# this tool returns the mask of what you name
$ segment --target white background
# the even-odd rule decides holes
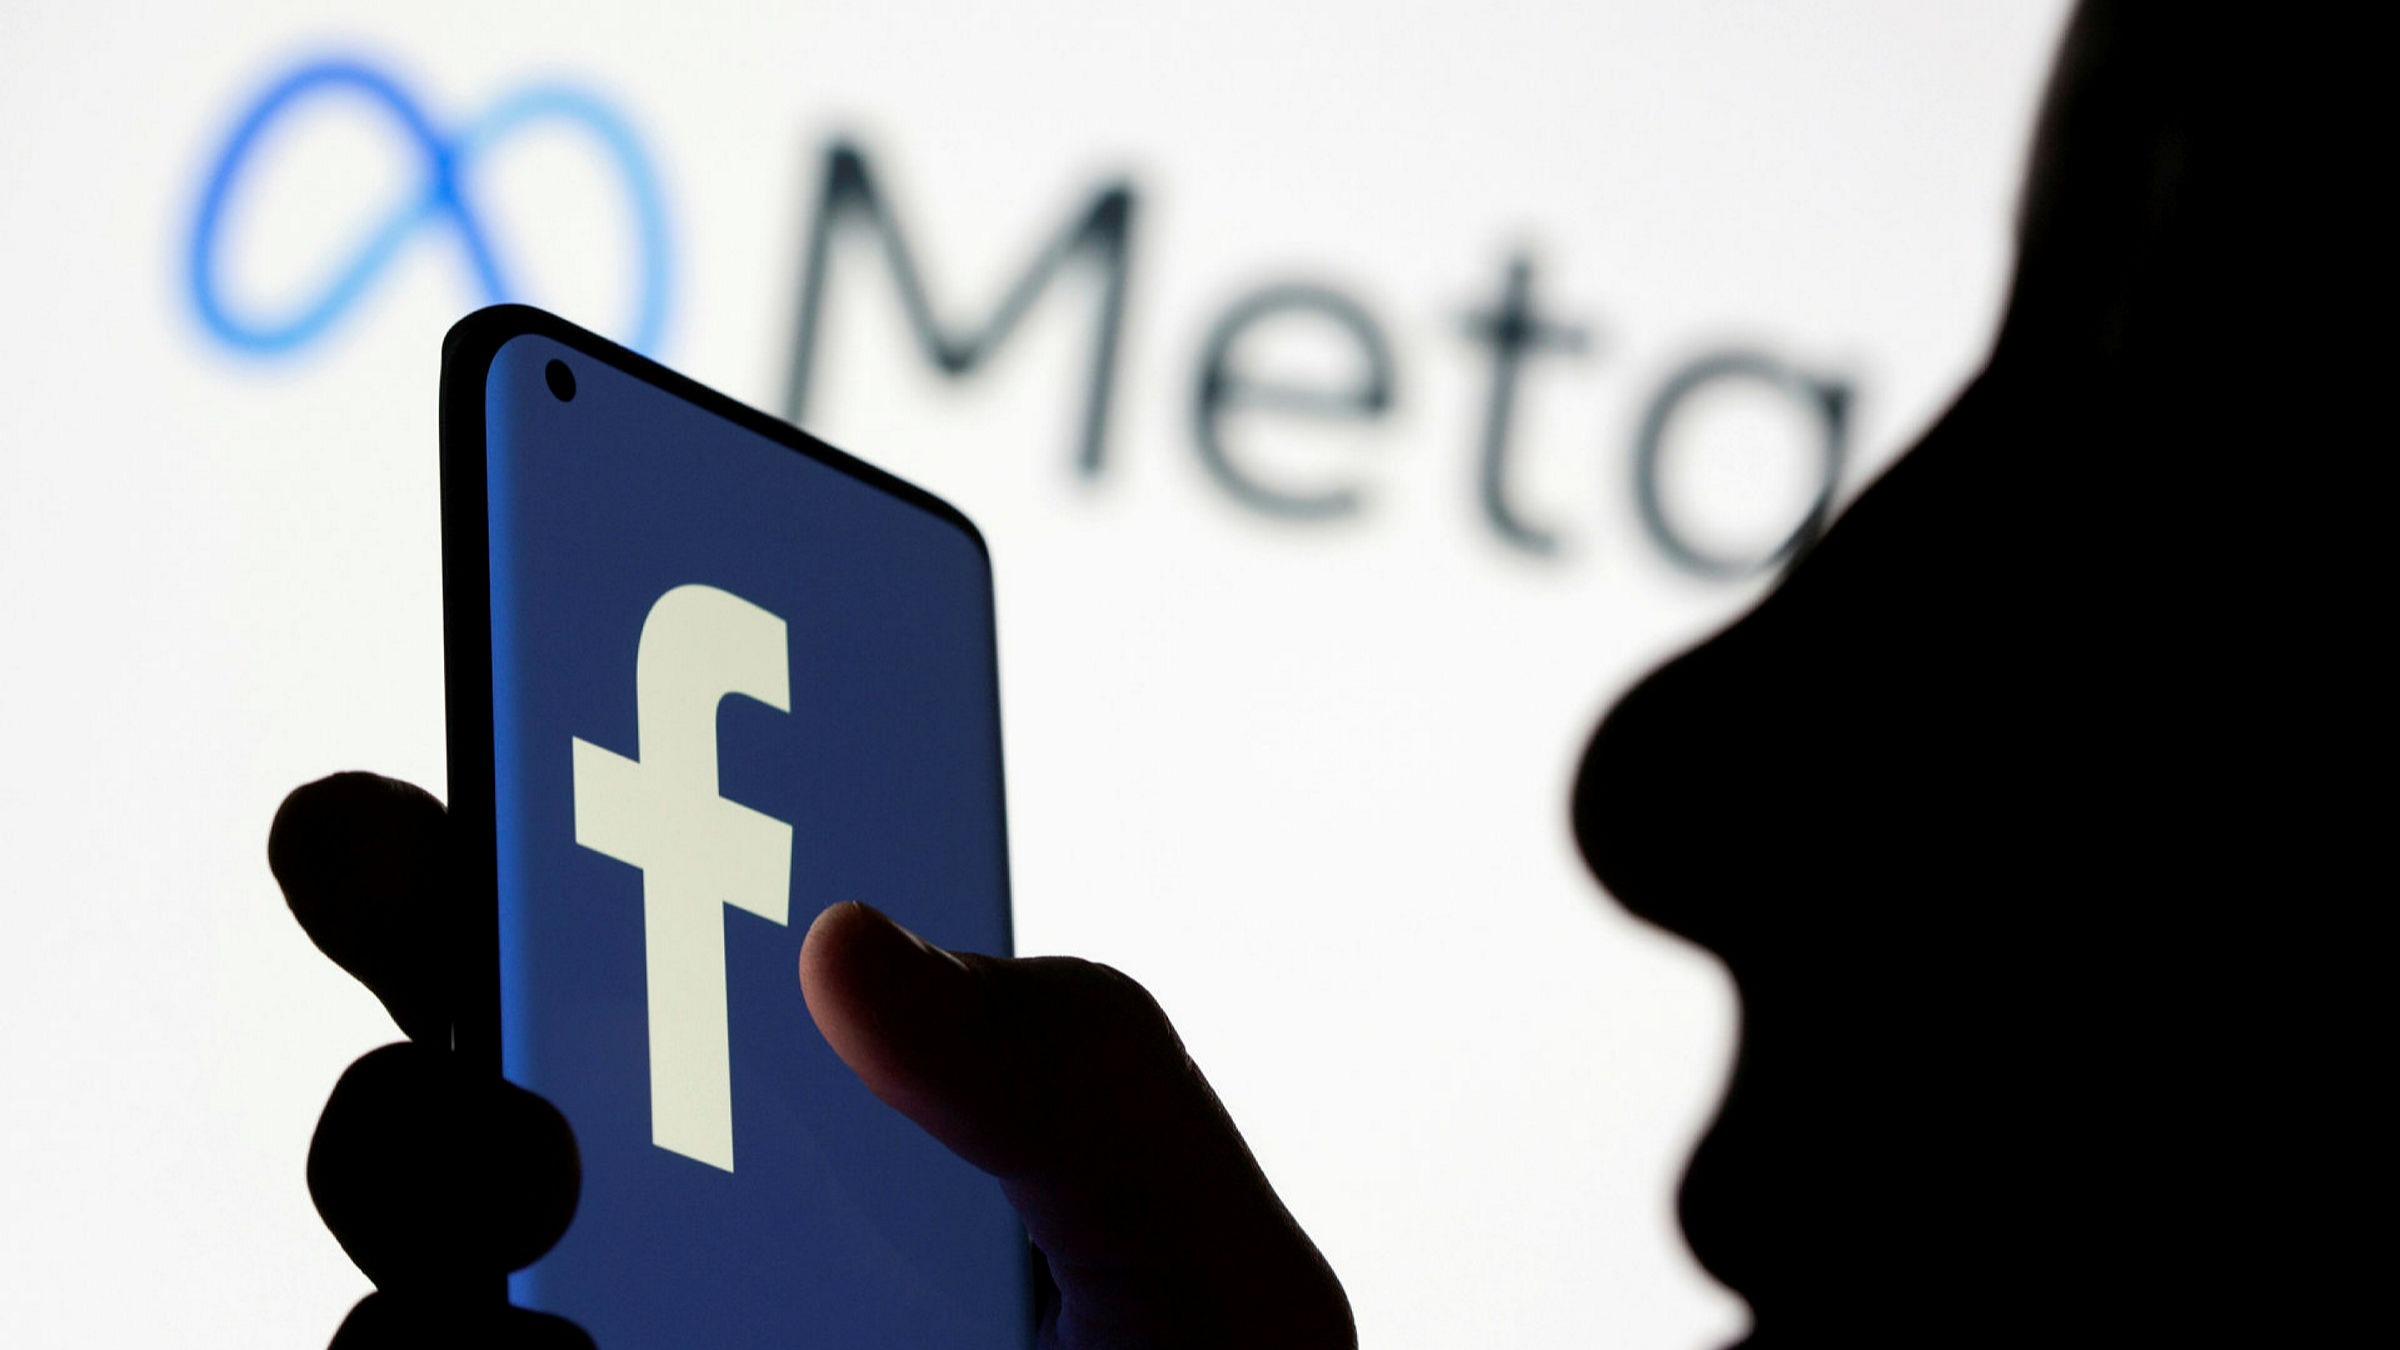
[[[751,403],[780,406],[799,250],[829,135],[860,137],[954,323],[976,317],[1105,174],[1130,174],[1142,201],[1109,471],[1093,483],[1070,471],[1091,305],[1071,286],[979,377],[950,384],[921,362],[864,250],[839,261],[811,428],[954,499],[986,529],[998,566],[1020,949],[1108,959],[1152,986],[1350,1289],[1368,1346],[1713,1346],[1741,1332],[1747,1311],[1694,1265],[1673,1223],[1673,1187],[1729,1064],[1734,998],[1714,961],[1616,911],[1574,858],[1564,800],[1583,735],[1628,682],[1758,593],[1675,573],[1641,534],[1629,493],[1632,423],[1681,360],[1724,343],[1758,346],[1859,387],[1850,494],[1930,419],[1973,367],[1998,312],[2016,173],[2062,5],[1868,3],[934,4],[27,6],[0,7],[0,817],[0,1321],[11,1345],[319,1346],[365,1286],[310,1211],[301,1166],[317,1107],[346,1062],[394,1034],[373,1000],[312,952],[264,868],[265,825],[290,785],[347,766],[443,784],[434,399],[440,331],[479,300],[452,236],[429,228],[323,340],[284,359],[244,357],[209,337],[186,298],[182,258],[205,169],[246,103],[300,59],[347,52],[386,66],[451,127],[537,75],[593,87],[632,121],[661,172],[676,243],[666,361]],[[1236,435],[1262,476],[1364,484],[1362,516],[1318,527],[1260,519],[1204,477],[1188,429],[1198,347],[1211,320],[1244,290],[1287,278],[1341,287],[1367,306],[1394,342],[1400,402],[1387,420],[1346,429],[1254,417]],[[296,302],[407,185],[419,162],[375,114],[330,103],[279,132],[229,223],[228,287],[260,309]],[[472,169],[524,297],[622,334],[632,236],[608,165],[567,132],[515,139]],[[1512,553],[1479,520],[1472,487],[1489,355],[1459,336],[1519,247],[1537,259],[1544,307],[1593,331],[1588,355],[1530,364],[1517,417],[1515,499],[1566,539],[1555,560]],[[1695,530],[1753,539],[1791,517],[1808,443],[1786,407],[1727,399],[1694,415],[1669,484]],[[1258,354],[1300,372],[1340,356],[1287,333]]]

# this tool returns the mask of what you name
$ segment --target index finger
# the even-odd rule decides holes
[[[412,784],[366,772],[343,772],[304,785],[290,793],[277,811],[268,840],[269,864],[296,919],[318,948],[374,992],[406,1036],[415,1041],[446,1048],[455,1001],[448,955],[448,916],[459,895],[449,822],[441,802]]]

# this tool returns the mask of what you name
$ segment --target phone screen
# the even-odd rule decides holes
[[[828,903],[865,900],[943,946],[1005,953],[1010,938],[990,574],[980,537],[943,504],[544,315],[486,311],[480,345],[455,338],[445,356],[445,512],[482,495],[488,614],[489,757],[498,1059],[503,1073],[561,1108],[580,1146],[584,1181],[576,1219],[552,1252],[510,1279],[512,1301],[576,1319],[608,1350],[688,1346],[1025,1347],[1030,1327],[1026,1239],[997,1186],[866,1092],[815,1030],[796,978],[806,925]],[[452,652],[453,796],[484,742],[457,729],[475,681]],[[452,442],[463,402],[480,402],[482,463]],[[476,571],[446,525],[451,589]]]

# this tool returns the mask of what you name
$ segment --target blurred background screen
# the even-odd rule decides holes
[[[1019,948],[1105,959],[1151,986],[1350,1290],[1368,1346],[1713,1346],[1741,1333],[1749,1313],[1691,1260],[1674,1221],[1674,1187],[1729,1068],[1736,1006],[1714,960],[1623,915],[1579,865],[1565,798],[1583,738],[1630,681],[1756,599],[1793,545],[1901,451],[1975,368],[2003,296],[2016,177],[2063,4],[1560,0],[1507,4],[740,3],[67,5],[0,7],[0,674],[7,893],[0,897],[0,1317],[22,1345],[319,1346],[367,1286],[313,1216],[302,1167],[317,1108],[347,1062],[396,1034],[371,997],[309,948],[265,868],[266,825],[293,784],[348,767],[444,786],[435,396],[441,333],[463,311],[506,297],[554,309],[950,497],[987,532],[997,566]]]

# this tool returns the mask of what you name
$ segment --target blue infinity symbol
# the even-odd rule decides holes
[[[635,215],[640,257],[638,301],[629,346],[653,352],[664,325],[668,291],[667,230],[661,194],[649,159],[629,127],[616,113],[590,94],[568,86],[538,85],[518,90],[454,133],[446,136],[401,88],[380,71],[358,61],[328,60],[301,66],[265,92],[236,125],[211,170],[191,238],[188,260],[190,295],[203,322],[216,336],[236,348],[260,354],[286,353],[312,340],[354,303],[417,231],[439,221],[455,231],[487,303],[515,298],[490,238],[461,184],[461,172],[483,152],[526,124],[547,120],[568,122],[589,132],[616,162]],[[261,135],[309,95],[358,94],[385,109],[422,154],[424,178],[419,190],[376,227],[315,295],[291,314],[242,313],[225,302],[217,280],[221,227],[226,207]]]

